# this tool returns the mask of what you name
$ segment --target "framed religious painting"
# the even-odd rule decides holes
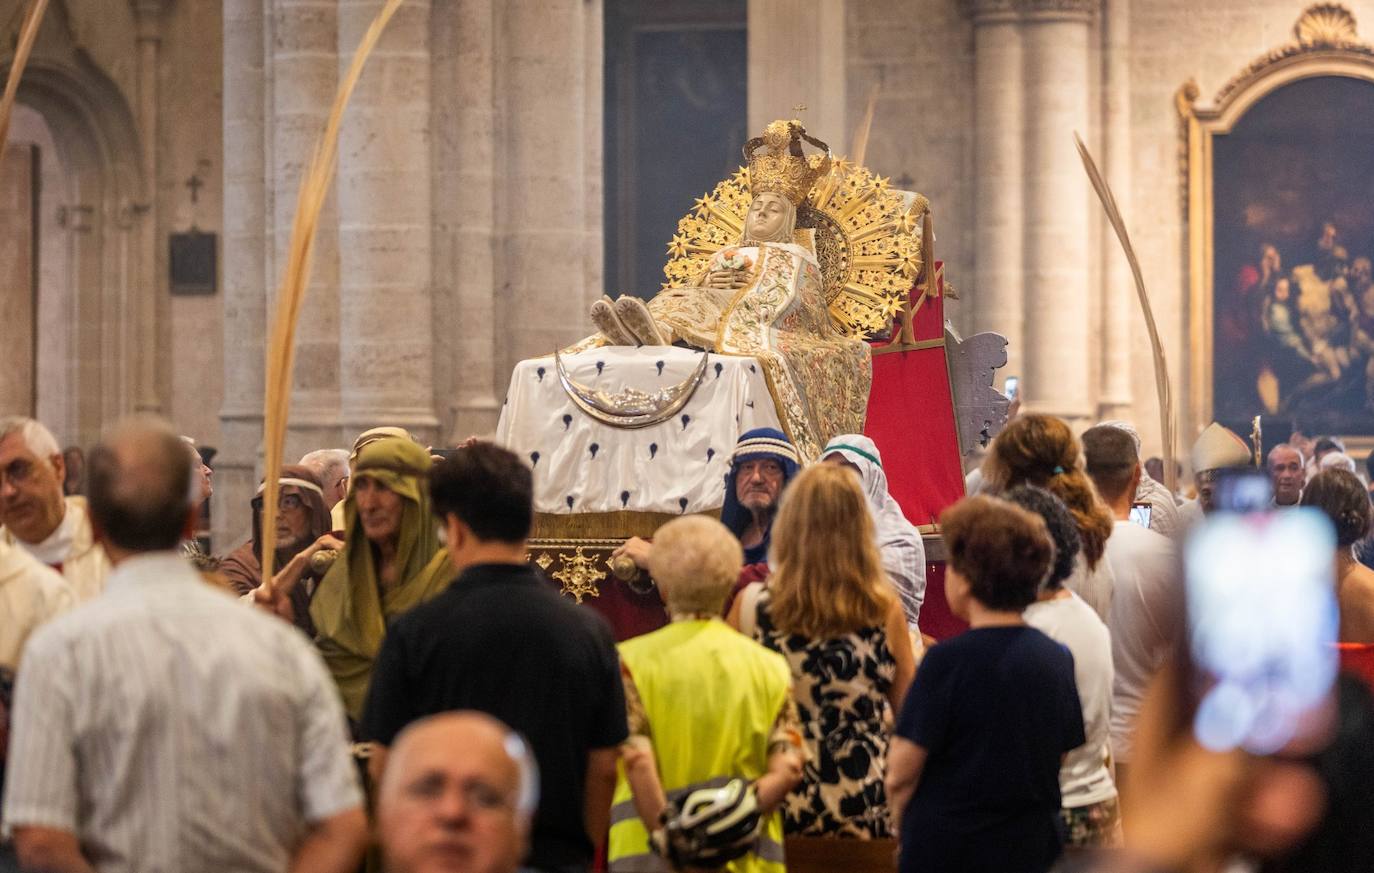
[[[1309,8],[1295,28],[1294,40],[1250,64],[1209,103],[1200,102],[1196,84],[1185,85],[1178,98],[1186,146],[1186,198],[1191,329],[1190,416],[1194,430],[1215,419],[1244,434],[1257,414],[1289,428],[1312,434],[1342,435],[1374,444],[1374,160],[1374,49],[1358,40],[1351,12],[1333,3]]]

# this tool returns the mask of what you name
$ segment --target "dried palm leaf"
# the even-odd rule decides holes
[[[881,88],[880,83],[874,83],[871,87],[868,95],[865,113],[855,131],[851,140],[850,153],[850,163],[855,166],[862,166],[866,153],[867,146],[875,113],[877,99]]]
[[[340,85],[327,122],[302,179],[283,278],[277,295],[276,309],[267,344],[264,422],[264,470],[265,482],[262,523],[262,578],[270,593],[273,576],[280,473],[290,401],[296,327],[310,279],[313,247],[321,211],[332,186],[337,160],[340,127],[343,114],[367,60],[377,44],[386,26],[405,0],[388,0],[366,32]]]
[[[38,33],[49,0],[34,0],[27,13],[22,25],[3,96],[0,99],[0,155],[4,152],[14,105],[16,101],[18,88]]]
[[[1144,317],[1151,344],[1158,401],[1163,452],[1165,485],[1173,492],[1177,487],[1175,461],[1176,422],[1166,357],[1144,281],[1140,264],[1110,187],[1099,171],[1089,151],[1076,132],[1074,139],[1085,169],[1121,244],[1131,270],[1138,298]]]

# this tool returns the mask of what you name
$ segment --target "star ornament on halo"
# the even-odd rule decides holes
[[[681,233],[677,233],[672,238],[667,248],[668,254],[673,257],[682,257],[686,256],[688,250],[689,240],[685,234]]]

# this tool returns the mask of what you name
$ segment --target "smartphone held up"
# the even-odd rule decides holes
[[[1259,756],[1314,742],[1328,729],[1333,684],[1337,675],[1339,616],[1334,583],[1335,534],[1327,518],[1314,509],[1269,510],[1268,499],[1242,478],[1230,483],[1216,510],[1191,535],[1184,549],[1187,628],[1187,658],[1191,663],[1190,699],[1194,735],[1203,746],[1218,751],[1240,748]]]

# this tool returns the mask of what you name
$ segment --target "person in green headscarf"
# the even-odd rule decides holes
[[[316,642],[342,696],[346,712],[353,722],[360,718],[374,662],[389,623],[399,615],[445,590],[453,575],[445,550],[439,546],[436,522],[432,515],[426,477],[432,462],[427,450],[407,439],[385,438],[362,446],[354,462],[351,487],[345,501],[345,546],[319,585],[309,609],[317,631]]]

